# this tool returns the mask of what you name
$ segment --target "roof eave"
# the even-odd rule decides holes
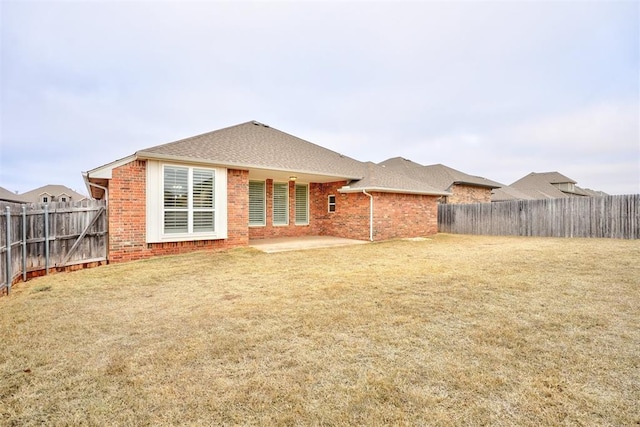
[[[444,191],[415,190],[394,188],[380,187],[371,186],[363,187],[350,187],[346,186],[339,189],[338,188],[338,192],[343,193],[362,193],[363,191],[372,192],[396,193],[405,194],[427,195],[432,196],[448,196],[452,195],[452,193]]]
[[[462,181],[454,181],[452,185],[454,184],[459,185],[464,185],[477,187],[494,189],[499,188],[503,187],[502,186],[498,186],[491,184],[483,184],[470,182]]]

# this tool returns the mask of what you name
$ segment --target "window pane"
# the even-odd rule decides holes
[[[182,208],[186,209],[188,206],[188,168],[165,167],[164,172],[164,205],[165,209],[170,208]]]
[[[265,225],[265,186],[265,182],[261,181],[249,181],[249,225]]]
[[[193,212],[193,232],[210,232],[214,231],[214,212],[210,211],[204,211],[206,212],[199,211]]]
[[[193,174],[193,208],[214,208],[214,171],[194,169]]]
[[[308,224],[308,185],[296,184],[295,187],[295,224]]]
[[[165,212],[164,221],[164,229],[165,233],[184,233],[188,232],[188,211],[169,211]]]
[[[286,225],[288,222],[288,183],[274,183],[273,190],[273,223],[277,225]]]

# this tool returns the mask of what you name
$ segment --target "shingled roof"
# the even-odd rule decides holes
[[[445,191],[435,188],[428,184],[399,173],[385,169],[371,162],[364,163],[336,152],[255,121],[251,121],[237,125],[141,150],[130,156],[83,173],[86,181],[106,185],[106,180],[111,179],[111,170],[136,159],[143,159],[203,164],[244,170],[248,170],[250,179],[288,179],[292,175],[304,182],[332,182],[344,180],[349,183],[344,192],[362,191],[362,190],[434,195],[450,195]]]
[[[187,161],[191,162],[198,161],[232,167],[277,170],[303,174],[325,175],[348,179],[361,179],[361,162],[297,137],[291,135],[256,121],[252,121],[165,144],[141,150],[135,153],[140,158]]]
[[[5,201],[15,203],[26,203],[27,201],[20,195],[10,191],[2,187],[0,187],[0,201]]]
[[[459,184],[493,189],[502,187],[503,184],[481,177],[470,175],[447,166],[441,164],[437,164],[424,166],[407,159],[400,157],[395,157],[384,161],[378,164],[386,169],[405,174],[415,180],[423,182],[440,191],[448,191],[453,184]]]

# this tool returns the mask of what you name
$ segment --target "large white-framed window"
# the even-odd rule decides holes
[[[227,196],[226,191],[226,169],[198,166],[164,163],[147,160],[147,243],[176,241],[222,239],[227,238],[226,207]]]
[[[308,184],[301,184],[295,183],[295,225],[309,225],[309,188]]]
[[[288,201],[289,185],[288,183],[279,183],[273,182],[273,225],[288,225],[289,219],[289,205]]]
[[[163,234],[184,234],[211,233],[215,232],[215,170],[181,166],[163,165]]]
[[[249,181],[249,226],[262,226],[266,225],[266,186],[265,181]]]

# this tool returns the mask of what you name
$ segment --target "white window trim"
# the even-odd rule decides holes
[[[272,188],[272,223],[274,227],[281,227],[289,225],[289,182],[275,182],[274,180]],[[286,219],[284,223],[277,223],[275,217],[275,211],[276,213],[275,204],[275,185],[283,185],[286,187],[285,200],[285,205]]]
[[[152,160],[147,160],[146,213],[146,243],[155,243],[189,241],[227,239],[227,168],[216,168],[205,166],[171,163],[164,163]],[[164,166],[189,168],[189,187],[191,192],[193,169],[210,170],[214,172],[214,232],[168,233],[164,233],[164,211],[163,190]]]
[[[327,196],[328,206],[327,204],[328,213],[335,213],[337,208],[337,199],[335,195],[331,194]],[[333,196],[334,201],[335,202],[331,203],[331,199]],[[331,207],[332,205],[334,208],[334,210],[332,212]]]
[[[248,211],[249,221],[249,227],[265,227],[266,225],[266,217],[267,219],[266,210],[266,181],[258,180],[250,180],[249,183],[254,182],[259,182],[263,184],[263,203],[262,207],[263,213],[263,222],[259,223],[255,222],[251,223],[250,219],[250,215]],[[249,204],[250,206],[250,201]]]

